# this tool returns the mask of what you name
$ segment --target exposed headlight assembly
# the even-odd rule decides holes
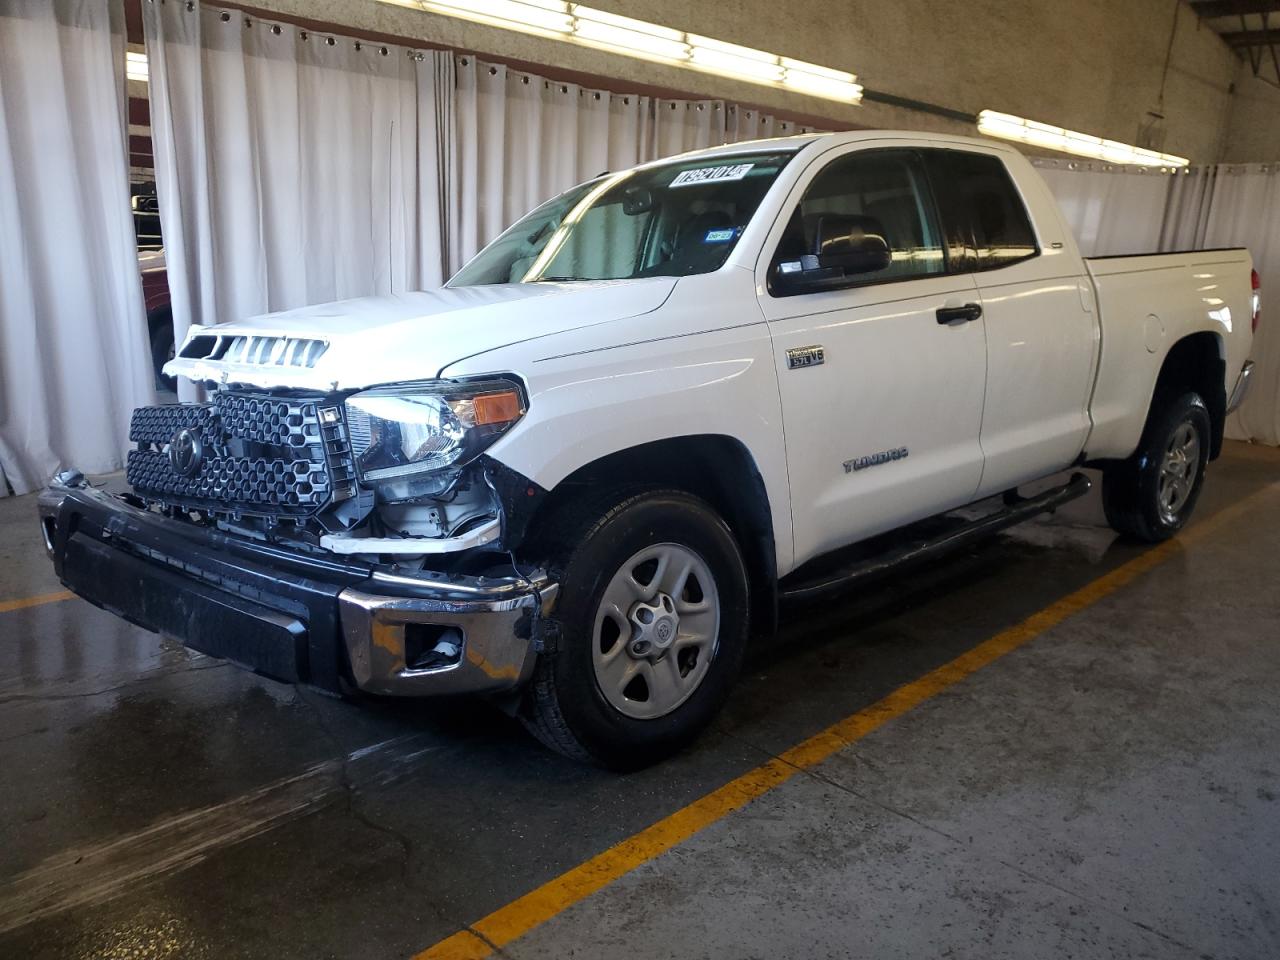
[[[454,478],[453,469],[469,463],[521,419],[527,408],[524,389],[518,381],[504,377],[467,381],[433,381],[376,388],[353,395],[345,403],[347,423],[360,480],[374,488],[383,502],[410,500],[442,492]]]

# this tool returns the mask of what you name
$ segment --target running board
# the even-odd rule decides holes
[[[1044,512],[1050,511],[1089,492],[1092,485],[1086,474],[1077,473],[1065,484],[1029,498],[1018,498],[999,511],[968,522],[963,526],[931,539],[904,544],[877,555],[793,585],[779,584],[779,597],[785,600],[807,600],[847,588],[917,562],[938,557],[955,551]]]

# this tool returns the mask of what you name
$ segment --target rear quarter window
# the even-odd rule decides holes
[[[1037,256],[1040,252],[1031,221],[1021,197],[1004,163],[996,156],[947,150],[932,151],[928,161],[932,179],[947,218],[956,221],[948,232],[962,236],[969,247],[969,262],[977,272],[997,269]]]

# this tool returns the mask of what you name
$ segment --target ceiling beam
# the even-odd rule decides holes
[[[1223,40],[1233,47],[1244,48],[1263,46],[1280,43],[1280,29],[1245,31],[1221,34]]]
[[[1206,19],[1230,16],[1280,12],[1280,2],[1276,0],[1192,0],[1191,4],[1195,12],[1202,18]]]

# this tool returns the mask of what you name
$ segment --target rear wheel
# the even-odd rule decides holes
[[[593,506],[572,510],[553,521],[559,546],[552,544],[550,562],[561,583],[555,614],[555,648],[541,655],[520,713],[525,725],[544,744],[566,755],[616,769],[638,768],[667,756],[691,741],[721,708],[742,660],[748,632],[747,575],[738,545],[725,524],[705,502],[677,490],[617,494]]]
[[[1152,412],[1138,449],[1132,457],[1108,469],[1103,478],[1103,502],[1109,524],[1120,533],[1148,542],[1158,542],[1169,538],[1186,524],[1198,500],[1208,460],[1212,423],[1203,400],[1196,393],[1188,393]]]

